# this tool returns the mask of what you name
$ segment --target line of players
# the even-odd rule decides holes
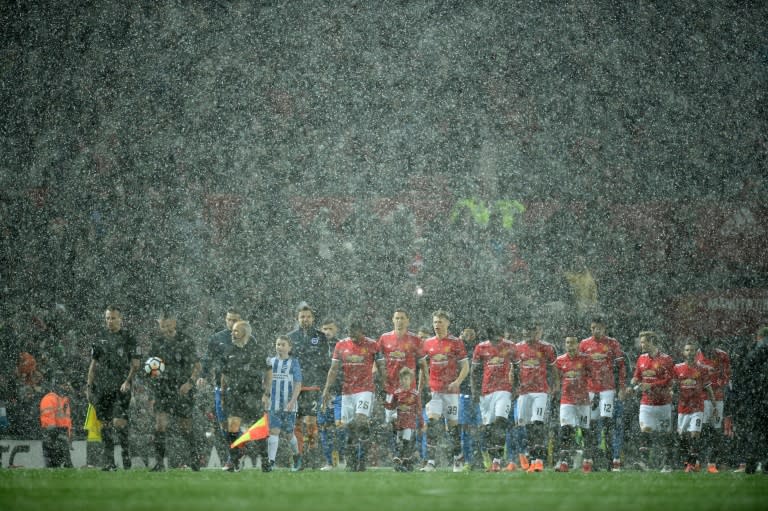
[[[710,424],[709,442],[716,445],[723,418],[723,392],[731,373],[728,354],[709,345],[685,344],[685,362],[675,365],[670,357],[659,350],[656,335],[648,330],[639,334],[642,352],[628,387],[624,354],[618,341],[607,336],[603,318],[592,318],[591,336],[580,341],[571,335],[564,340],[565,353],[558,357],[554,346],[542,340],[542,325],[533,319],[522,325],[519,343],[491,319],[484,321],[480,343],[469,328],[459,338],[450,334],[451,317],[441,309],[432,314],[433,335],[417,335],[409,330],[410,319],[406,310],[393,311],[393,329],[374,340],[365,335],[362,322],[352,319],[347,326],[347,337],[337,341],[338,323],[329,319],[317,330],[313,310],[307,305],[298,308],[296,329],[268,344],[255,339],[250,325],[235,309],[226,312],[226,329],[212,335],[201,361],[190,338],[177,329],[177,318],[167,313],[158,318],[159,335],[146,354],[164,359],[166,367],[161,377],[149,381],[154,400],[156,471],[164,470],[165,438],[170,418],[176,418],[189,447],[189,467],[199,471],[198,446],[191,425],[195,390],[214,384],[216,415],[223,431],[217,451],[228,452],[227,470],[237,471],[245,450],[227,448],[249,423],[269,411],[270,430],[268,439],[247,444],[251,454],[262,458],[262,471],[273,469],[281,435],[287,438],[293,457],[293,471],[308,467],[331,471],[338,461],[332,446],[345,445],[339,454],[345,458],[348,471],[365,471],[372,432],[371,411],[382,404],[387,431],[391,431],[394,470],[411,471],[420,457],[425,459],[421,471],[436,471],[439,439],[447,438],[454,471],[465,471],[487,454],[487,471],[517,470],[542,471],[547,456],[549,408],[559,401],[558,461],[554,469],[563,471],[583,457],[582,470],[621,469],[617,452],[609,447],[601,454],[601,438],[613,439],[615,406],[634,393],[640,393],[640,468],[651,466],[651,453],[656,450],[665,469],[673,465],[675,436],[671,429],[673,386],[678,390],[678,424],[680,455],[686,470],[698,470],[702,428]],[[131,384],[140,364],[136,341],[123,327],[120,309],[110,305],[105,312],[106,333],[94,344],[86,394],[104,425],[104,470],[115,470],[113,432],[122,446],[124,468],[130,468],[130,452],[127,440],[127,414]],[[523,432],[524,445],[516,461],[502,462],[511,432]],[[476,410],[482,420],[479,436],[459,424],[460,414],[471,416]]]

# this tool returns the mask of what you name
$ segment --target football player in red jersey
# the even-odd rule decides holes
[[[514,374],[512,360],[515,349],[514,343],[503,338],[503,330],[489,326],[486,333],[487,339],[474,347],[470,375],[472,401],[479,404],[486,441],[486,449],[492,461],[489,471],[494,472],[502,471],[501,463],[508,426],[508,419],[512,406],[512,392],[514,380]]]
[[[443,417],[446,421],[449,435],[452,442],[453,462],[454,471],[463,471],[464,460],[461,451],[461,442],[458,421],[458,409],[460,385],[469,374],[469,362],[464,343],[461,339],[449,334],[450,316],[445,310],[438,310],[432,313],[432,322],[435,335],[424,342],[424,352],[429,362],[429,382],[431,393],[431,399],[426,405],[428,420],[427,426],[428,460],[422,471],[435,471],[434,451],[438,434],[438,428],[444,427]]]
[[[679,447],[680,457],[684,462],[686,472],[699,470],[700,437],[703,421],[705,391],[708,399],[714,399],[709,368],[696,364],[696,347],[694,343],[688,342],[684,345],[683,352],[685,361],[674,366],[674,373],[675,383],[678,391],[677,428],[680,442]]]
[[[599,316],[593,318],[590,324],[591,336],[582,340],[579,345],[579,352],[586,354],[593,360],[593,371],[589,381],[589,389],[592,406],[590,421],[596,431],[600,423],[605,432],[605,438],[613,439],[613,431],[617,426],[614,419],[616,401],[624,398],[627,373],[624,354],[620,344],[617,340],[606,335],[607,329],[605,320]],[[613,469],[618,469],[620,462],[609,447],[606,451],[606,460]],[[592,438],[592,449],[596,454],[601,435],[596,433]],[[604,466],[603,459],[598,459],[598,466]]]
[[[663,465],[662,472],[671,472],[670,463],[671,448],[674,441],[674,436],[671,428],[672,398],[671,387],[674,374],[674,363],[671,357],[660,350],[658,337],[654,331],[641,331],[639,335],[640,347],[643,352],[638,358],[631,383],[637,391],[642,391],[639,414],[640,436],[640,452],[643,459],[640,463],[639,468],[647,468],[650,458],[650,452],[651,446],[658,446],[662,451],[661,456]]]
[[[548,376],[554,372],[553,364],[556,358],[556,352],[553,345],[542,340],[543,329],[539,321],[529,320],[523,329],[522,335],[525,340],[515,345],[514,362],[518,369],[517,425],[526,427],[528,446],[528,453],[533,459],[529,463],[528,456],[520,455],[521,466],[536,472],[543,471],[543,461],[546,456],[546,419],[552,390],[548,383]]]
[[[375,340],[365,336],[363,326],[359,321],[353,320],[348,327],[349,336],[336,344],[333,352],[331,365],[322,395],[323,407],[330,406],[333,397],[332,390],[339,372],[343,371],[342,398],[342,422],[348,428],[348,437],[346,457],[348,471],[364,471],[366,467],[367,448],[370,441],[370,416],[373,406],[375,389],[373,367],[377,364],[378,374],[383,374],[384,370],[383,360],[380,356],[378,344]]]
[[[714,397],[706,399],[704,403],[703,422],[701,437],[704,457],[707,462],[707,470],[711,473],[718,473],[717,466],[722,460],[724,406],[725,398],[725,390],[731,379],[731,362],[730,357],[726,351],[716,348],[714,339],[707,337],[702,337],[700,341],[700,347],[695,356],[696,364],[708,368],[711,380],[711,386]]]
[[[578,351],[579,342],[576,337],[570,336],[565,338],[564,344],[566,353],[558,357],[555,362],[555,386],[560,388],[560,408],[559,412],[560,422],[559,440],[560,450],[560,461],[556,466],[557,471],[568,471],[568,465],[572,465],[576,444],[576,428],[580,428],[589,453],[585,458],[582,468],[585,472],[591,471],[593,460],[596,454],[593,447],[594,443],[590,434],[590,400],[588,386],[592,371],[592,359],[587,355]]]

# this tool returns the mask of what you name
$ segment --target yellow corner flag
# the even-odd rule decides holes
[[[97,417],[95,409],[89,402],[84,428],[88,432],[87,437],[87,441],[92,442],[102,442],[101,431],[101,421]]]
[[[266,413],[242,435],[233,442],[230,446],[230,448],[234,448],[244,443],[265,438],[269,435],[269,427],[268,414]]]

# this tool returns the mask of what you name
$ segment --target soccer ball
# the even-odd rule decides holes
[[[158,357],[150,357],[145,361],[144,366],[144,370],[147,375],[153,378],[160,376],[165,370],[165,365],[163,360]]]

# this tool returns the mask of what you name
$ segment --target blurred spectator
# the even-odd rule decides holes
[[[11,434],[27,439],[36,439],[40,437],[38,424],[38,403],[44,394],[43,383],[43,373],[38,369],[37,360],[28,352],[19,353],[16,374],[17,379],[16,384],[17,389],[15,406],[10,409]]]
[[[755,343],[750,348],[746,357],[744,377],[744,401],[742,413],[743,434],[747,473],[755,473],[758,464],[762,464],[762,472],[768,474],[768,437],[766,433],[768,429],[768,326],[761,326],[755,334]]]

